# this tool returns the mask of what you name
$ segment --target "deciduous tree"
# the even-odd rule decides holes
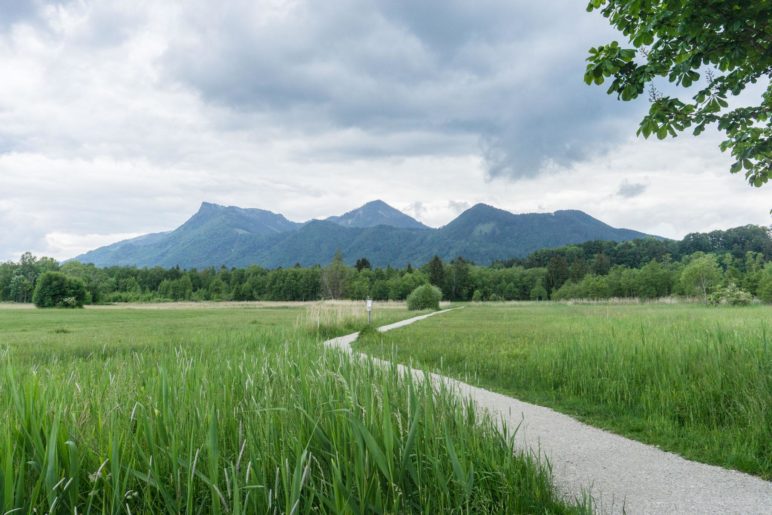
[[[641,122],[637,133],[647,137],[654,133],[660,140],[692,127],[696,136],[708,126],[714,124],[727,136],[719,148],[730,151],[735,160],[730,169],[733,174],[743,171],[750,185],[761,186],[768,181],[772,172],[772,84],[768,84],[759,104],[745,106],[730,105],[731,97],[738,95],[750,84],[767,79],[772,72],[772,0],[590,0],[587,11],[599,10],[628,40],[630,46],[625,47],[616,41],[590,49],[584,82],[599,84],[611,78],[608,92],[625,101],[632,100],[643,94],[648,86],[651,103],[648,113]],[[683,88],[697,87],[690,99],[685,100],[658,92],[652,82],[661,77]]]
[[[681,282],[684,289],[687,292],[697,293],[702,296],[705,303],[707,304],[708,296],[712,289],[719,285],[722,275],[715,255],[697,253],[681,273]]]

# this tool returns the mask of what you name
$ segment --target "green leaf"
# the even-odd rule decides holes
[[[368,429],[359,421],[352,418],[351,421],[352,425],[356,428],[362,437],[370,454],[373,458],[377,466],[385,478],[392,480],[390,472],[384,452],[383,452],[375,439]]]
[[[590,55],[595,67],[592,77],[585,77],[585,82],[601,85],[605,80],[598,78],[599,71],[611,84],[606,93],[615,95],[624,102],[637,97],[657,78],[662,77],[679,86],[691,88],[704,78],[708,84],[693,95],[694,102],[687,104],[676,99],[655,99],[653,103],[662,105],[649,111],[655,123],[652,128],[642,123],[636,132],[645,137],[653,133],[660,138],[685,130],[695,123],[694,135],[703,133],[707,124],[718,121],[718,129],[730,138],[719,148],[732,151],[735,157],[741,156],[737,148],[742,146],[742,167],[752,173],[749,182],[758,183],[755,176],[769,177],[769,145],[761,143],[769,140],[769,129],[762,127],[770,117],[769,95],[763,97],[756,104],[738,108],[721,117],[716,115],[730,108],[726,94],[738,95],[748,86],[769,75],[772,64],[772,53],[764,52],[761,36],[749,37],[749,27],[757,27],[760,35],[759,21],[769,17],[769,1],[746,2],[741,5],[730,2],[709,2],[710,8],[700,8],[695,2],[669,2],[642,0],[589,0],[589,10],[600,8],[612,27],[627,38],[624,42],[613,41],[595,47]],[[650,45],[646,53],[629,48],[630,43],[637,48]],[[766,136],[754,136],[751,132],[766,130]],[[646,62],[637,63],[638,58]]]
[[[463,468],[459,460],[448,431],[446,431],[446,446],[451,463],[455,478],[459,485],[466,485],[466,473]]]

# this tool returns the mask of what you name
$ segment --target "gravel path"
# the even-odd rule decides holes
[[[587,425],[547,408],[527,403],[436,374],[428,374],[432,381],[444,383],[453,387],[463,396],[472,398],[478,406],[511,428],[520,426],[517,435],[517,447],[545,457],[550,461],[555,485],[566,499],[581,498],[588,494],[592,496],[596,510],[601,513],[659,514],[672,513],[707,514],[772,514],[772,483],[743,473],[687,460],[676,455]],[[351,344],[359,337],[356,333],[324,342],[326,346],[352,353]],[[382,332],[393,330],[450,310],[444,310],[378,328]],[[417,377],[424,377],[424,372],[412,370]],[[408,368],[400,365],[400,371],[408,372]],[[388,362],[371,358],[383,364]]]

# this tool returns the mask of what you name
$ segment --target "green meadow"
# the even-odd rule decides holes
[[[0,308],[0,513],[502,513],[577,513],[587,508],[557,499],[547,471],[528,457],[512,454],[513,435],[496,429],[493,423],[448,391],[434,391],[426,383],[399,375],[394,368],[382,368],[322,347],[321,339],[365,326],[362,308],[271,305],[261,306],[114,308],[71,310]],[[376,312],[375,324],[383,324],[413,315],[396,305]]]
[[[441,372],[471,383],[569,414],[589,423],[680,454],[688,458],[736,469],[769,479],[772,475],[772,310],[769,306],[717,307],[689,304],[664,305],[520,303],[516,304],[470,304],[461,309],[388,334],[368,334],[355,345],[359,350],[424,369]]]

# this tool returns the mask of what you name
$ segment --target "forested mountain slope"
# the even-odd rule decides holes
[[[193,217],[173,231],[148,235],[120,242],[91,251],[75,258],[79,261],[104,266],[124,265],[173,267],[244,266],[253,264],[271,267],[287,267],[298,263],[304,266],[328,263],[339,249],[347,263],[354,263],[359,257],[367,257],[374,266],[403,266],[409,263],[424,263],[436,254],[446,260],[461,257],[482,264],[505,259],[523,257],[539,249],[594,240],[625,241],[647,236],[637,231],[614,228],[580,211],[558,211],[554,213],[515,214],[483,204],[478,204],[464,212],[444,227],[432,229],[381,201],[374,201],[342,215],[301,223],[289,221],[282,215],[259,209],[249,209],[205,203]]]

